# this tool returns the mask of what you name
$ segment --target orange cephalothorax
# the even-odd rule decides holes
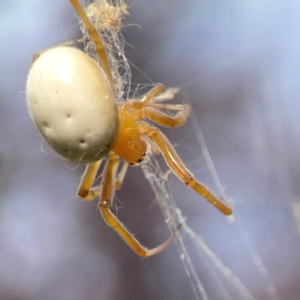
[[[146,145],[145,141],[141,139],[141,136],[139,128],[135,120],[131,114],[125,110],[119,105],[119,130],[117,140],[112,150],[124,160],[131,164],[135,164],[141,162],[146,152]]]

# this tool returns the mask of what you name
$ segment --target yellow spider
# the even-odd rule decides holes
[[[206,186],[196,180],[185,166],[164,134],[158,129],[141,120],[148,119],[160,125],[173,128],[184,124],[189,115],[190,107],[186,104],[178,105],[159,103],[169,99],[162,84],[158,84],[151,90],[139,99],[132,99],[117,105],[112,75],[105,49],[100,37],[77,0],[70,0],[86,28],[93,42],[100,61],[101,66],[86,54],[77,48],[57,46],[34,56],[34,61],[28,76],[26,93],[28,106],[31,117],[40,132],[49,145],[60,154],[71,161],[88,164],[78,190],[78,195],[85,200],[90,200],[99,195],[99,208],[106,223],[115,230],[136,253],[143,257],[157,254],[168,246],[174,238],[174,234],[164,243],[157,247],[150,250],[142,246],[115,216],[111,213],[110,208],[115,189],[120,188],[129,164],[137,165],[143,160],[149,143],[159,149],[169,167],[176,176],[184,183],[226,215],[232,214],[232,209],[215,196]],[[101,163],[106,155],[108,158],[103,173],[100,189],[92,186]],[[161,111],[161,109],[176,110],[176,114],[171,116]],[[117,175],[120,157],[125,162]]]

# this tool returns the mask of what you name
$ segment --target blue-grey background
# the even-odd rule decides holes
[[[300,76],[300,4],[297,0],[224,1],[130,0],[130,14],[125,23],[141,25],[125,27],[125,39],[133,47],[127,46],[128,58],[152,80],[170,85],[185,86],[176,101],[179,103],[190,100],[226,193],[234,204],[236,225],[229,225],[225,218],[172,176],[170,182],[177,203],[187,218],[189,226],[204,237],[207,244],[258,299],[298,300],[300,291],[300,243],[297,228],[297,204],[299,200],[300,154],[299,148]],[[28,115],[24,91],[32,56],[36,51],[79,36],[75,13],[67,0],[1,0],[0,7],[0,254],[0,299],[10,300],[17,299],[91,299],[193,299],[194,295],[174,245],[155,257],[143,260],[136,256],[116,234],[104,224],[94,202],[85,203],[76,197],[76,190],[84,167],[70,164],[55,156],[41,140]],[[121,191],[117,193],[118,216],[144,245],[152,247],[162,242],[169,233],[149,186],[138,168],[131,168]],[[215,189],[201,152],[192,123],[188,121],[184,127],[172,130],[164,130],[187,165],[198,179]],[[260,256],[276,289],[268,292],[267,274],[259,274],[252,256],[255,252]],[[214,281],[205,285],[211,300],[227,299],[216,295]],[[148,79],[135,69],[133,83],[149,83]],[[200,267],[196,264],[200,279],[205,281],[212,269]],[[195,254],[196,263],[201,256]]]

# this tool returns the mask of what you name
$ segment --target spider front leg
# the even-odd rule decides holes
[[[170,100],[178,91],[176,88],[170,89],[170,92],[164,91],[164,86],[161,84],[159,84],[145,94],[140,100],[129,100],[121,106],[132,114],[135,120],[145,119],[146,118],[160,125],[171,128],[177,127],[183,125],[188,117],[190,112],[190,106],[187,104],[167,104],[155,103],[158,101]],[[171,110],[179,111],[174,115],[170,115],[160,111],[160,109]]]
[[[99,208],[106,223],[116,231],[132,249],[134,251],[141,257],[146,257],[157,254],[166,248],[173,240],[176,234],[177,233],[173,233],[166,242],[157,247],[150,250],[141,245],[134,237],[124,226],[112,213],[110,210],[111,201],[113,197],[114,193],[114,182],[119,162],[118,156],[112,152],[109,155],[109,159],[106,165],[104,170],[103,175],[101,186],[101,192],[99,204]]]
[[[172,105],[172,104],[168,105],[162,104],[153,104],[153,108],[151,104],[150,105],[134,111],[132,114],[136,120],[144,119],[146,118],[162,126],[171,128],[178,127],[184,124],[189,116],[190,110],[190,106],[187,104]],[[174,115],[169,115],[155,108],[154,107],[162,109],[177,110],[179,111]]]
[[[141,133],[146,135],[150,137],[159,147],[164,158],[170,168],[177,177],[184,183],[191,188],[197,193],[203,197],[225,215],[231,215],[232,211],[231,207],[219,199],[203,184],[195,180],[194,176],[189,171],[183,163],[173,147],[165,136],[161,131],[156,128],[151,127],[150,125],[144,122],[139,121],[138,123]]]

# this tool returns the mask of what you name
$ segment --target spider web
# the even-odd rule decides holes
[[[100,36],[106,50],[117,96],[117,102],[121,102],[128,98],[131,82],[131,70],[125,55],[124,50],[125,41],[121,32],[123,18],[128,14],[127,9],[127,5],[121,0],[97,0],[88,5],[89,2],[82,0],[81,2],[89,19],[96,28]],[[98,55],[96,52],[94,43],[90,39],[89,35],[84,25],[81,20],[79,20],[84,39],[84,50],[91,57],[101,65]]]
[[[174,233],[180,224],[181,230],[177,234],[175,240],[179,254],[187,275],[190,280],[196,299],[200,300],[217,299],[236,300],[251,300],[255,299],[239,279],[233,275],[231,270],[225,266],[215,253],[211,250],[203,240],[201,236],[197,235],[188,225],[180,210],[175,203],[168,181],[166,180],[158,162],[152,153],[148,153],[144,161],[141,165],[145,178],[149,183],[154,193],[169,229]],[[98,31],[105,46],[108,58],[117,92],[117,102],[124,101],[129,98],[129,94],[131,91],[131,72],[129,64],[124,53],[124,48],[125,42],[121,32],[123,17],[128,14],[126,5],[123,0],[96,0],[90,4],[88,1],[80,0],[88,16]],[[266,292],[270,299],[277,300],[277,292],[269,276],[268,271],[252,245],[251,241],[240,220],[236,220],[235,224],[249,252],[257,272],[264,285]],[[192,112],[191,116],[194,128],[205,159],[211,174],[221,196],[226,198],[221,184],[208,151],[196,118]],[[85,44],[84,51],[101,64],[95,51],[94,45],[81,21],[80,22]],[[198,272],[200,268],[204,268],[208,271],[205,281]],[[213,283],[216,291],[208,291],[207,284]]]
[[[223,265],[221,261],[205,243],[202,238],[193,231],[187,224],[185,219],[182,215],[181,211],[177,206],[171,192],[167,181],[163,180],[163,173],[158,162],[152,154],[148,154],[147,160],[141,166],[145,177],[149,183],[155,195],[164,216],[166,222],[171,231],[175,232],[179,225],[182,226],[180,232],[177,233],[175,240],[179,253],[187,274],[190,279],[192,287],[197,299],[205,300],[209,298],[207,293],[200,279],[194,266],[194,256],[190,254],[190,249],[185,245],[190,242],[194,243],[198,249],[201,258],[206,268],[208,268],[211,272],[212,279],[222,293],[223,299],[238,299],[253,300],[253,297],[240,281],[240,280],[233,275],[230,270]],[[230,285],[232,286],[232,291],[229,291]]]
[[[181,211],[177,206],[172,194],[169,184],[157,160],[153,154],[149,153],[146,160],[142,164],[142,170],[153,191],[169,228],[173,233],[180,224],[181,230],[177,234],[175,239],[181,260],[185,268],[187,275],[190,279],[193,290],[197,299],[202,300],[210,299],[247,300],[254,300],[255,298],[237,277],[232,272],[230,268],[226,267],[215,253],[210,249],[201,236],[196,234],[193,229],[188,226],[184,217]],[[247,248],[256,271],[265,289],[268,299],[277,300],[277,290],[270,278],[268,270],[264,265],[260,257],[254,248],[248,235],[240,219],[234,220],[230,216],[228,222],[233,222],[243,242]],[[225,198],[225,194],[215,169],[197,121],[192,112],[191,117],[197,130],[197,135],[202,151],[211,174],[217,185],[220,188],[219,193]],[[198,271],[202,268],[207,270],[205,285]],[[216,291],[209,290],[208,294],[206,286],[211,285],[212,282]],[[194,247],[197,251],[192,251]]]

